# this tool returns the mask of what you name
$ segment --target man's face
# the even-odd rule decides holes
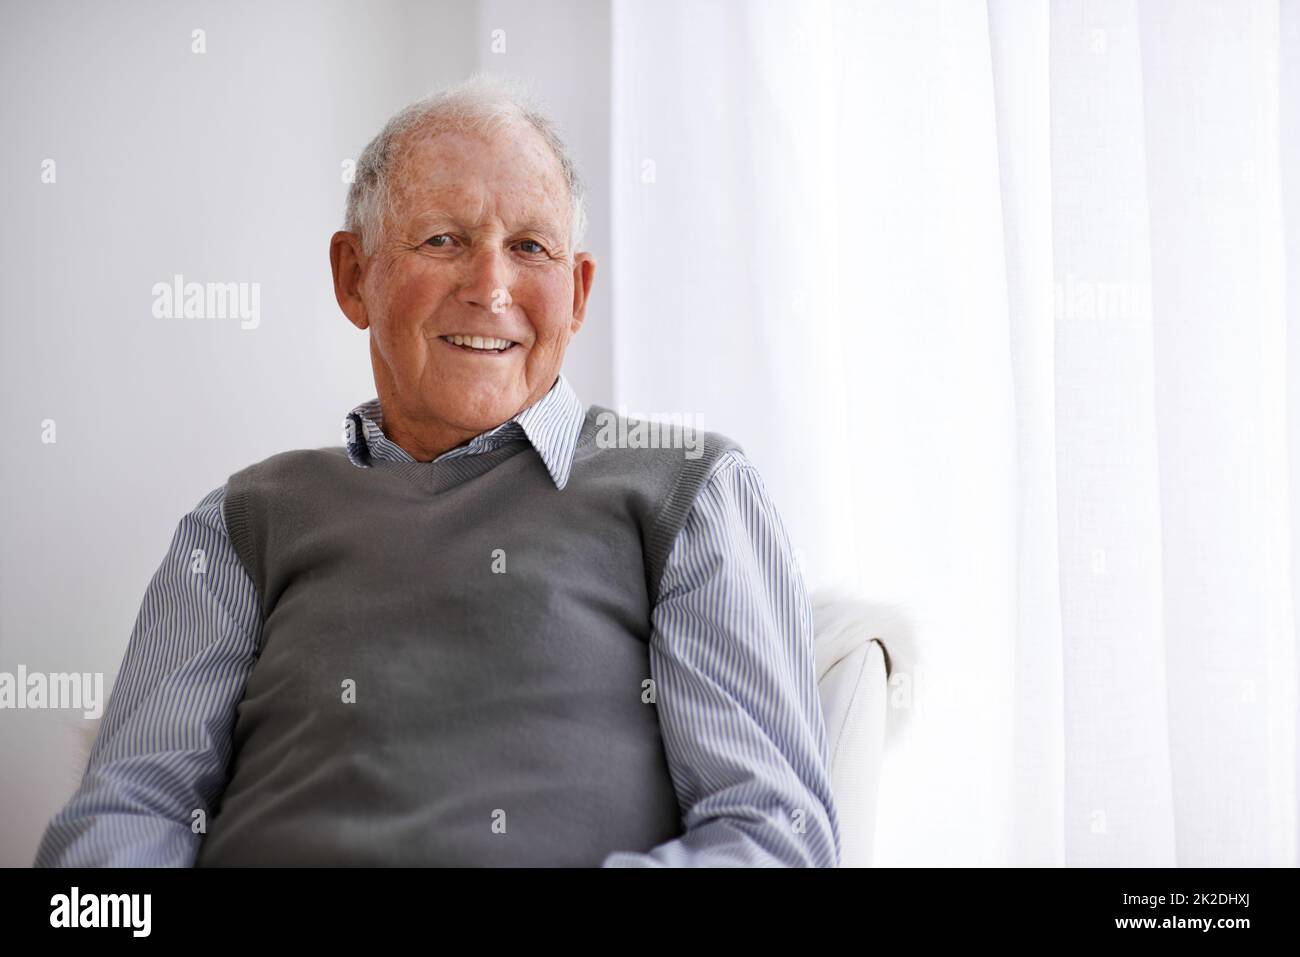
[[[356,255],[360,272],[352,302],[339,301],[355,325],[370,329],[371,358],[388,434],[410,451],[432,456],[510,418],[545,394],[555,382],[569,341],[581,325],[594,268],[592,257],[569,250],[570,198],[560,164],[541,137],[529,127],[514,127],[482,136],[454,131],[408,133],[392,169],[390,214],[378,246],[370,257],[359,256],[359,244],[348,243],[342,259]],[[332,254],[338,288],[341,262],[337,233]]]

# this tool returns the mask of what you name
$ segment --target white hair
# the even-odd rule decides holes
[[[544,112],[527,85],[481,72],[460,83],[430,94],[397,112],[365,148],[357,162],[354,178],[348,190],[344,229],[360,235],[364,252],[369,256],[377,247],[383,231],[386,212],[391,214],[391,178],[393,161],[406,133],[425,127],[435,131],[489,132],[523,121],[542,136],[560,163],[570,196],[570,257],[578,249],[586,231],[585,190],[575,165],[552,120]]]

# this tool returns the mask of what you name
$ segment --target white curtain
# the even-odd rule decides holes
[[[908,610],[920,655],[893,703],[910,709],[906,740],[888,751],[878,811],[877,865],[1294,866],[1297,862],[1297,648],[1294,616],[1300,507],[1288,464],[1300,459],[1300,287],[1300,10],[1294,2],[1009,2],[623,2],[613,9],[612,261],[616,398],[632,412],[688,412],[740,440],[760,469],[798,548],[810,588],[837,583]]]

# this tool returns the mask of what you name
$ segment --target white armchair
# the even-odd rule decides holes
[[[894,722],[889,706],[889,677],[899,671],[900,652],[912,644],[906,618],[895,608],[866,601],[844,591],[824,589],[811,594],[814,617],[816,674],[827,734],[832,788],[840,824],[842,853],[841,867],[868,867],[872,865],[878,791],[888,722]]]

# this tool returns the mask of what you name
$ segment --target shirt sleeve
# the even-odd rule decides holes
[[[49,823],[33,864],[38,867],[81,866],[193,866],[203,835],[195,821],[206,820],[225,786],[236,709],[257,653],[262,625],[256,590],[229,542],[222,514],[225,485],[209,493],[180,521],[168,551],[147,589],[79,788]]]
[[[673,782],[684,816],[684,834],[647,852],[619,851],[606,856],[603,867],[693,866],[698,867],[838,867],[841,858],[839,824],[831,790],[825,728],[816,682],[811,608],[803,579],[785,530],[755,467],[738,450],[723,454],[697,498],[667,562],[652,619],[650,663],[662,736]]]

